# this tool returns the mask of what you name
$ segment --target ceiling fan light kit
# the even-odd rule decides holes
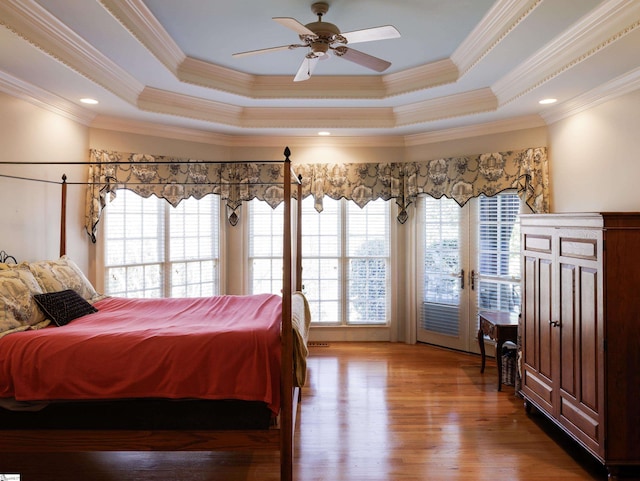
[[[238,57],[304,47],[309,49],[293,81],[302,81],[310,78],[319,59],[326,58],[331,50],[337,56],[378,72],[386,70],[392,63],[387,61],[359,51],[347,46],[349,44],[386,39],[399,38],[400,34],[396,28],[389,25],[342,33],[338,27],[331,23],[322,21],[322,17],[328,12],[329,6],[326,2],[317,2],[311,5],[311,11],[319,17],[317,21],[304,25],[295,19],[288,17],[273,17],[274,21],[294,31],[298,34],[301,44],[294,44],[236,53],[232,56]]]

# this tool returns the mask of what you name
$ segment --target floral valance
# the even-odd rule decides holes
[[[322,200],[325,195],[335,199],[346,198],[362,206],[375,199],[394,200],[400,207],[398,221],[403,223],[408,219],[406,208],[422,193],[436,198],[445,197],[453,199],[462,206],[470,199],[482,194],[491,196],[507,189],[515,189],[535,213],[549,212],[549,181],[547,151],[545,147],[519,150],[414,162],[332,164],[294,164],[294,171],[302,177],[303,198],[312,194],[317,211],[322,211]],[[87,196],[86,228],[93,240],[100,216],[109,196],[114,197],[117,189],[127,188],[144,197],[155,195],[166,200],[175,206],[182,200],[191,197],[200,198],[211,193],[220,195],[228,210],[229,220],[234,226],[238,219],[237,210],[242,202],[257,198],[275,207],[283,200],[283,162],[223,163],[152,155],[91,150]]]
[[[492,196],[504,190],[514,188],[535,213],[549,212],[549,185],[547,148],[541,147],[514,151],[491,153],[463,157],[443,158],[417,162],[338,164],[313,164],[295,165],[295,171],[303,177],[303,196],[313,195],[317,211],[322,211],[322,200],[325,195],[335,199],[344,198],[352,200],[362,207],[368,202],[379,198],[387,200],[394,199],[401,209],[398,219],[403,224],[407,218],[406,208],[421,194],[427,194],[435,198],[445,197],[453,199],[462,207],[469,199],[481,195]]]
[[[242,162],[215,162],[154,155],[116,152],[92,149],[90,153],[89,174],[85,220],[85,228],[95,243],[95,234],[102,211],[108,200],[114,198],[118,189],[129,189],[146,198],[152,195],[165,199],[175,207],[183,200],[192,197],[199,199],[208,194],[218,194],[226,204],[229,220],[234,226],[238,220],[237,209],[243,202],[256,198],[267,202],[274,208],[284,199],[283,179],[284,161],[250,163]]]

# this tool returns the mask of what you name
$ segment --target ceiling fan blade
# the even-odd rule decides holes
[[[321,57],[305,57],[294,79],[294,82],[308,80],[311,76],[320,58]]]
[[[388,25],[384,26],[376,27],[343,33],[341,35],[346,38],[349,44],[363,42],[380,40],[398,38],[401,36],[399,31],[393,25]]]
[[[315,37],[317,35],[313,31],[309,29],[304,25],[295,19],[290,17],[273,17],[273,20],[286,27],[294,31],[300,35],[311,35]]]
[[[391,64],[391,62],[378,58],[354,49],[346,47],[339,47],[334,50],[335,54],[340,57],[376,71],[381,72],[387,69]]]
[[[305,45],[293,44],[295,45],[287,45],[267,48],[249,51],[236,53],[232,54],[233,57],[240,57],[272,52],[291,49],[300,47],[304,47]]]

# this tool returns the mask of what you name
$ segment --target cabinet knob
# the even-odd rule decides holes
[[[549,324],[553,327],[559,327],[560,325],[561,324],[557,321],[549,320]]]

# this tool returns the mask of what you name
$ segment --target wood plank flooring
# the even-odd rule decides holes
[[[455,352],[430,346],[381,343],[331,343],[325,347],[312,347],[308,362],[309,374],[298,416],[294,470],[294,478],[299,481],[381,480],[606,480],[606,471],[540,415],[526,415],[522,402],[507,385],[497,393],[495,360],[488,359],[484,375],[480,373],[480,356]],[[277,480],[279,476],[278,454],[274,452],[113,452],[55,453],[44,433],[30,432],[34,440],[34,452],[13,453],[5,449],[0,454],[0,473],[20,473],[22,480],[47,481],[89,480],[93,481],[164,480],[196,481],[213,480]]]

